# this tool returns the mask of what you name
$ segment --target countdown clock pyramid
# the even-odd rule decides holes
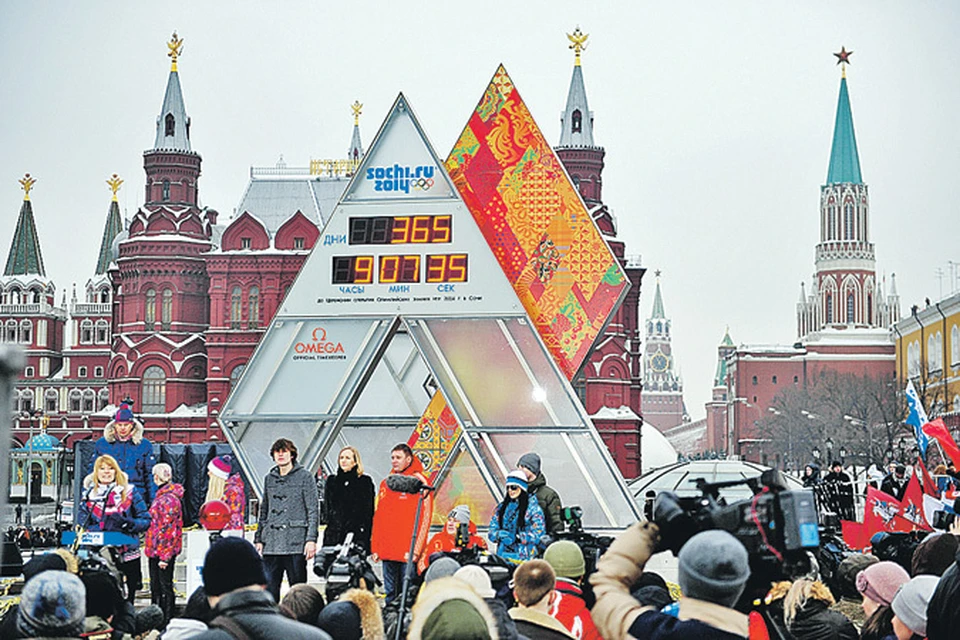
[[[268,449],[279,436],[292,439],[299,448],[299,462],[309,469],[335,472],[337,451],[348,443],[360,449],[368,473],[378,482],[389,470],[389,451],[398,441],[432,442],[438,492],[435,513],[464,502],[475,510],[475,522],[485,525],[489,510],[502,498],[504,477],[526,451],[537,450],[566,504],[582,504],[585,526],[613,529],[628,525],[639,515],[621,475],[564,374],[545,346],[498,261],[429,142],[406,98],[400,93],[312,251],[223,408],[220,419],[223,432],[258,494],[262,494],[262,479],[273,465]]]

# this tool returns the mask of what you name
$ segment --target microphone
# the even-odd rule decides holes
[[[392,474],[387,476],[385,481],[388,489],[400,493],[417,494],[423,491],[434,491],[435,487],[426,484],[417,477],[397,474]]]

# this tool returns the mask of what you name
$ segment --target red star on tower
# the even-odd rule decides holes
[[[847,51],[843,46],[840,52],[832,54],[838,59],[836,64],[850,64],[849,56],[850,57],[854,51]]]

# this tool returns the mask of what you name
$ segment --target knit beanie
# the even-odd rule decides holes
[[[938,576],[922,575],[914,578],[902,586],[893,600],[891,607],[896,617],[913,632],[921,636],[926,636],[927,618],[927,608],[939,581]]]
[[[581,578],[585,572],[585,563],[582,551],[577,544],[569,540],[560,540],[550,544],[547,548],[543,557],[552,567],[557,577],[574,578]]]
[[[424,624],[421,640],[447,640],[454,638],[461,640],[490,640],[490,634],[486,621],[473,605],[465,600],[457,599],[451,599],[440,604],[428,617]]]
[[[217,596],[244,587],[255,585],[265,585],[267,581],[262,560],[255,548],[249,541],[239,537],[230,536],[221,538],[212,544],[206,554],[202,570],[204,589],[208,596]]]
[[[223,479],[228,479],[232,468],[231,457],[228,455],[213,458],[207,466],[208,472]]]
[[[484,569],[477,565],[466,565],[457,570],[454,577],[470,585],[480,597],[486,599],[495,597],[497,593],[493,590],[490,576]]]
[[[16,628],[25,637],[77,637],[83,632],[86,612],[86,591],[80,579],[66,571],[48,570],[36,575],[27,582],[21,594]]]
[[[359,640],[363,637],[361,623],[361,615],[358,607],[350,601],[335,601],[323,608],[316,621],[316,626],[338,640]]]
[[[509,473],[506,478],[506,486],[514,485],[519,487],[524,491],[528,491],[528,483],[525,475],[522,471],[514,470]]]
[[[866,568],[857,575],[856,581],[857,589],[862,595],[883,606],[890,606],[899,588],[910,580],[909,574],[897,563],[890,561],[881,561]]]
[[[518,467],[522,467],[527,469],[536,476],[539,475],[541,468],[541,458],[537,453],[531,452],[521,456],[518,462]]]
[[[750,574],[748,554],[743,545],[727,531],[712,530],[695,534],[682,548],[678,556],[679,583],[683,595],[728,607],[732,607],[742,593]]]
[[[124,403],[125,404],[121,404],[115,415],[114,421],[118,422],[131,422],[135,419],[132,411],[129,405]]]
[[[857,587],[857,577],[861,571],[879,562],[878,557],[868,554],[856,553],[847,557],[841,562],[837,571],[838,581],[842,597],[854,599],[859,599],[861,595]]]
[[[911,576],[926,575],[941,576],[953,563],[959,546],[957,537],[948,533],[937,532],[929,535],[918,545],[913,554],[911,566]]]
[[[428,583],[439,578],[453,576],[460,567],[459,563],[448,557],[441,557],[431,563],[424,575],[424,582]]]
[[[43,553],[45,554],[35,556],[23,565],[22,571],[25,583],[35,576],[45,571],[53,570],[58,571],[67,571],[67,565],[64,559],[60,555],[53,553]]]
[[[454,507],[450,512],[449,517],[455,519],[458,523],[469,524],[471,513],[468,505],[461,504]]]

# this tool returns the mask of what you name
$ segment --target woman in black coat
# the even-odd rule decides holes
[[[338,460],[339,468],[337,474],[327,479],[324,492],[324,507],[326,526],[323,538],[323,546],[334,546],[342,543],[348,534],[353,533],[353,542],[361,546],[369,553],[372,523],[374,512],[375,487],[371,478],[364,474],[360,455],[356,448],[347,445],[339,453]]]

